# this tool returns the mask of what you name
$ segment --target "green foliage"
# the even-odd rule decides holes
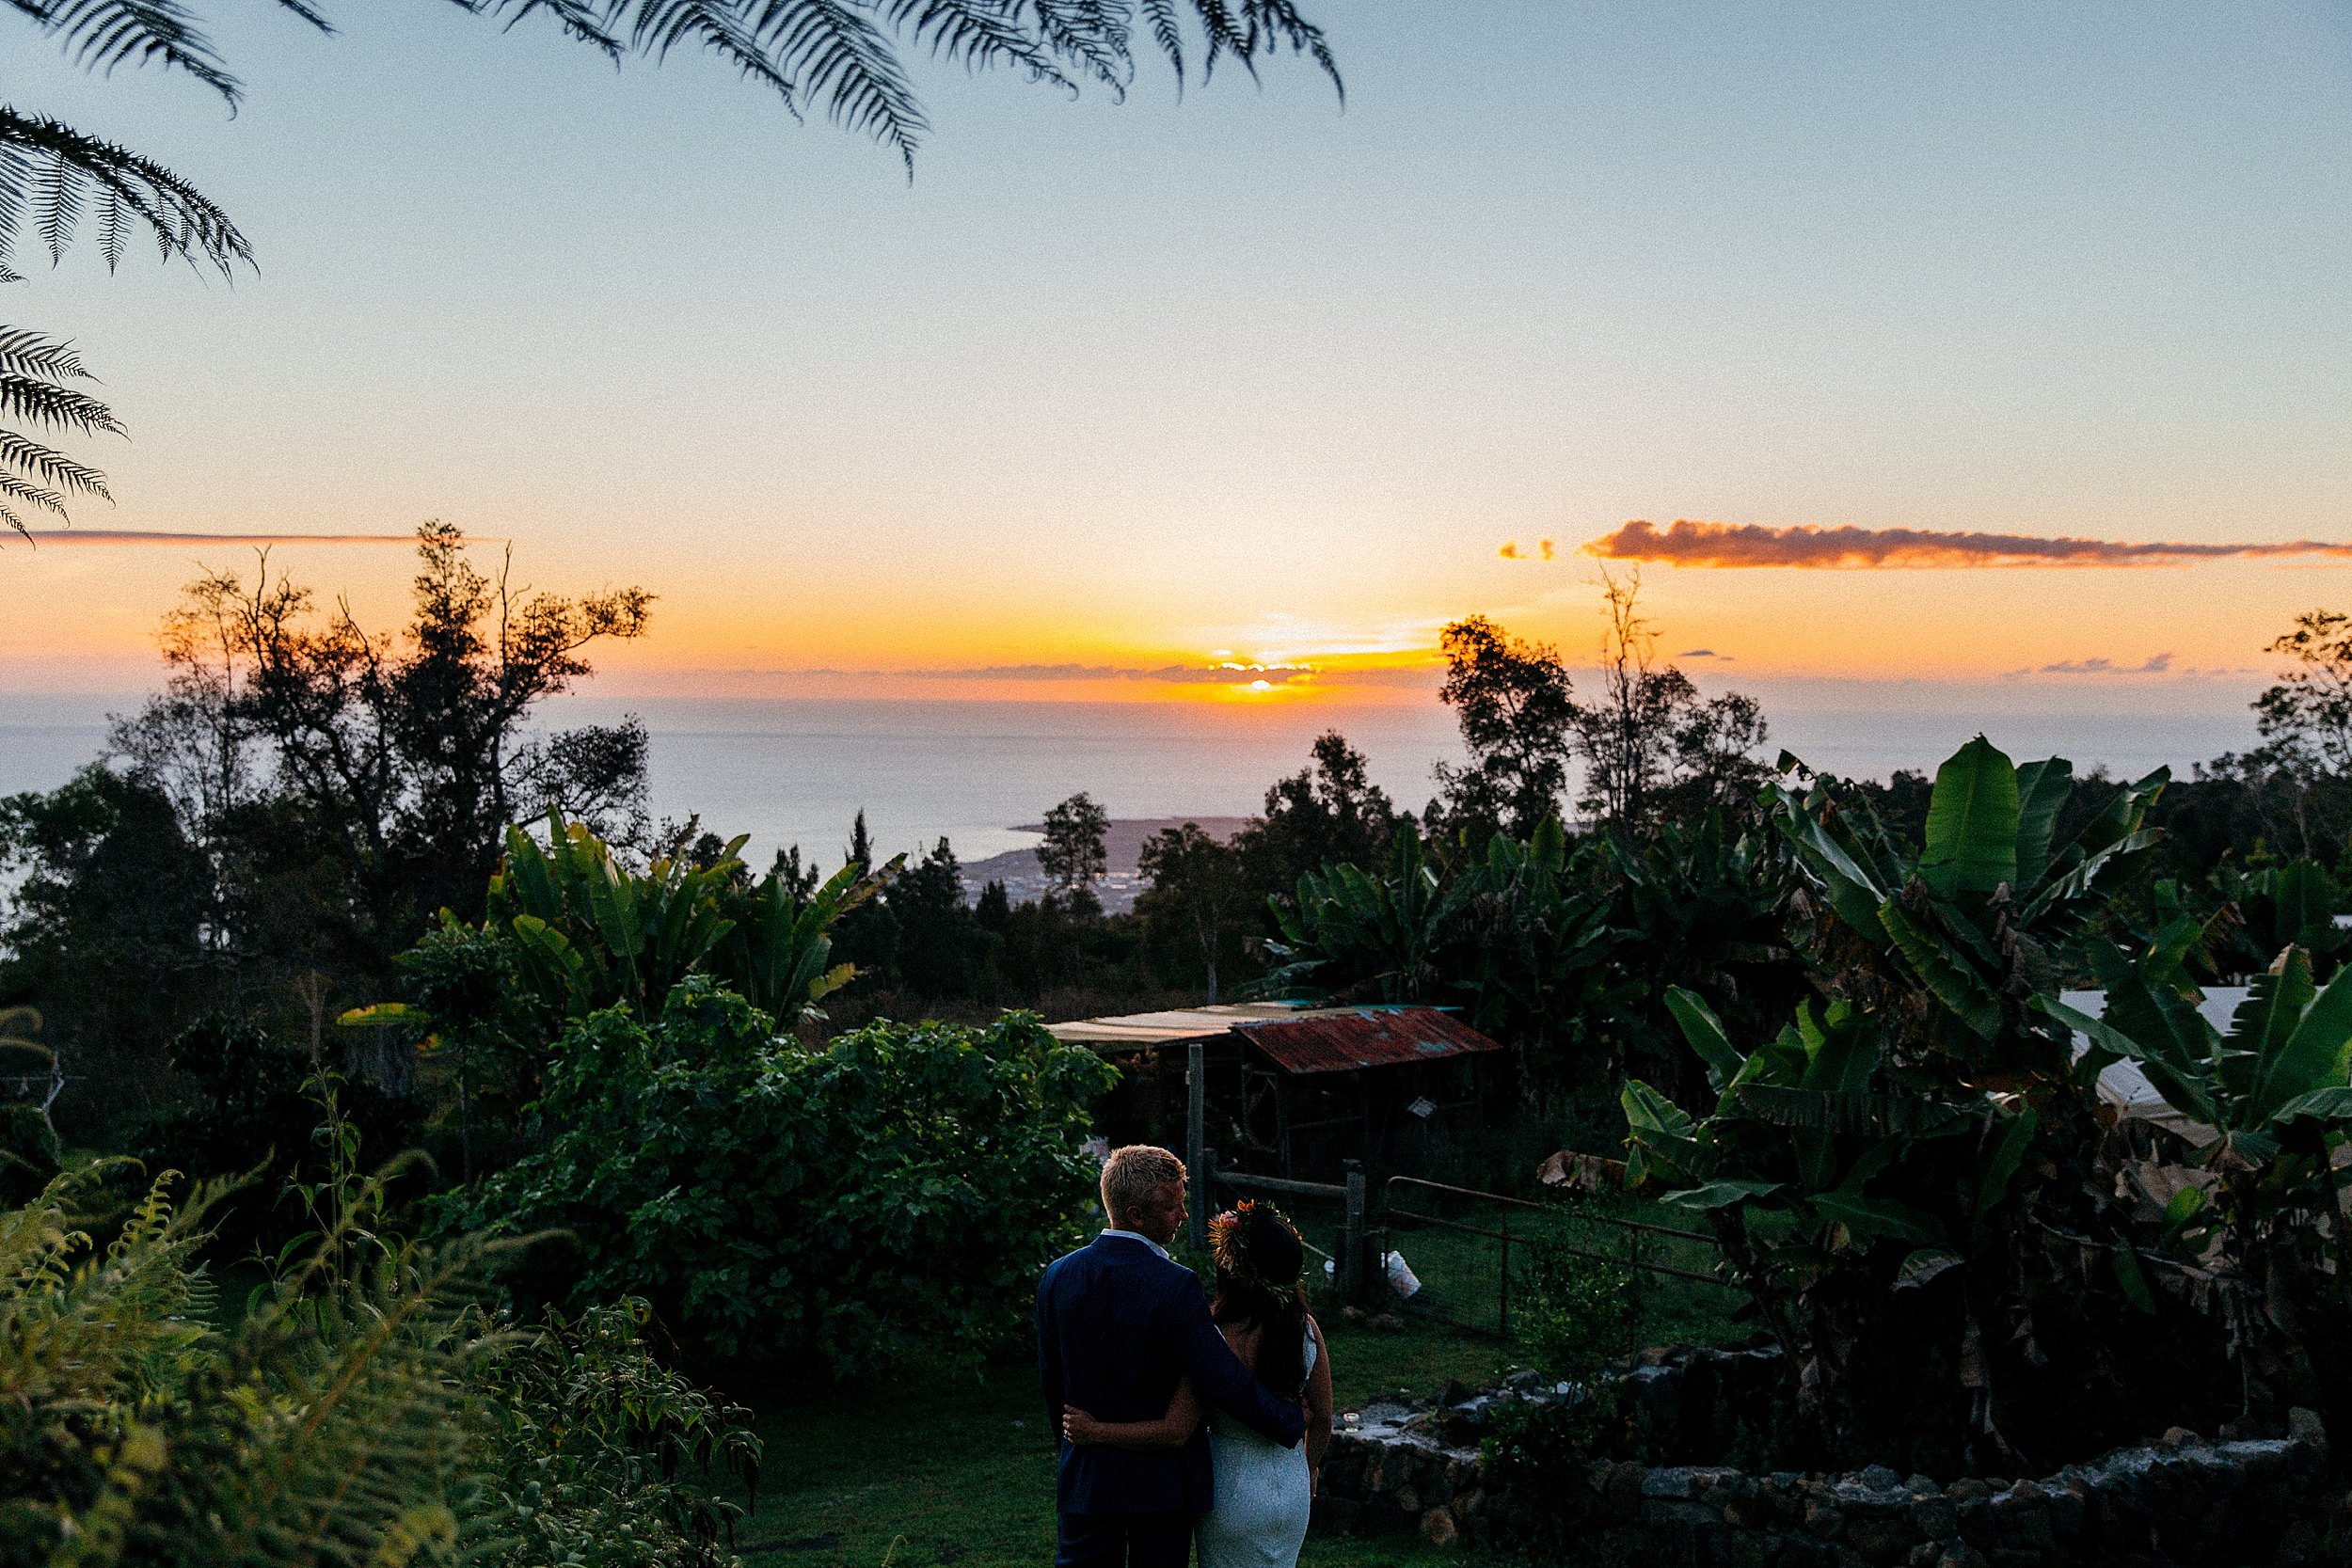
[[[1454,711],[1470,761],[1460,768],[1440,763],[1437,773],[1450,823],[1479,839],[1502,831],[1523,839],[1558,815],[1579,708],[1573,698],[1571,681],[1555,647],[1520,641],[1484,616],[1472,615],[1446,626],[1439,635],[1449,670],[1439,696]]]
[[[2340,969],[2323,988],[2314,984],[2309,955],[2290,945],[2252,983],[2225,1034],[2204,1020],[2184,961],[2198,933],[2185,916],[2136,955],[2101,941],[2090,954],[2107,995],[2097,1020],[2050,1001],[2048,1009],[2090,1038],[2092,1061],[2133,1059],[2173,1108],[2215,1135],[2184,1159],[2199,1177],[2169,1194],[2163,1212],[2165,1239],[2177,1260],[2227,1306],[2253,1400],[2312,1403],[2333,1418],[2352,1413],[2352,1358],[2320,1324],[2340,1322],[2352,1306],[2352,1256],[2345,1253],[2344,1179],[2336,1167],[2338,1153],[2352,1137],[2352,970]]]
[[[7,924],[0,930],[0,995],[36,1001],[46,1022],[46,1038],[84,1084],[69,1084],[57,1108],[58,1119],[87,1141],[97,1141],[136,1106],[164,1096],[164,1048],[186,1022],[224,999],[227,989],[204,940],[221,916],[210,863],[183,830],[168,797],[157,786],[92,765],[57,790],[0,800],[0,863],[13,879]],[[83,1086],[94,1079],[110,1086],[102,1098]]]
[[[212,1014],[182,1032],[168,1047],[168,1060],[193,1090],[140,1127],[132,1148],[153,1169],[183,1169],[201,1180],[250,1177],[254,1193],[279,1194],[291,1183],[328,1180],[330,1164],[344,1151],[322,1147],[319,1087],[327,1082],[307,1052],[257,1026]],[[405,1147],[414,1131],[408,1103],[364,1081],[334,1085],[336,1116],[343,1131],[381,1156]],[[264,1242],[273,1247],[300,1225],[295,1216],[257,1200],[229,1202],[212,1223],[233,1253]]]
[[[618,1005],[642,1017],[657,1011],[671,988],[704,958],[734,925],[720,911],[720,894],[729,881],[741,837],[727,845],[722,863],[701,868],[680,857],[655,860],[642,874],[620,867],[609,847],[583,824],[566,822],[550,812],[545,849],[519,827],[507,828],[504,863],[489,881],[484,927],[514,940],[518,975],[551,1019],[574,1019]]]
[[[1182,927],[1197,954],[1211,1005],[1219,999],[1219,958],[1238,946],[1235,916],[1244,899],[1241,850],[1210,835],[1191,821],[1156,833],[1142,848],[1138,865],[1152,885],[1137,901],[1137,912],[1147,924]]]
[[[548,1297],[580,1303],[642,1292],[685,1339],[719,1357],[816,1357],[841,1374],[887,1364],[923,1347],[977,1354],[1021,1334],[1035,1272],[1069,1241],[1091,1190],[1092,1167],[1080,1151],[1090,1101],[1109,1085],[1114,1071],[1089,1052],[1062,1047],[1031,1018],[1011,1015],[986,1029],[875,1023],[813,1052],[776,1037],[767,1016],[699,976],[674,989],[660,1018],[648,1025],[615,1008],[581,1020],[557,1044],[539,1110],[559,1132],[552,1144],[450,1204],[455,1222],[517,1231],[562,1227],[579,1245],[562,1263],[536,1253],[525,1280]]]
[[[617,1006],[641,1018],[658,1016],[669,992],[691,972],[715,973],[755,1006],[791,1022],[813,1013],[818,1002],[854,977],[853,966],[828,964],[834,924],[885,885],[903,864],[903,855],[873,872],[852,862],[805,896],[777,869],[750,884],[736,855],[744,840],[738,836],[707,865],[680,857],[657,858],[643,872],[628,869],[588,827],[549,813],[546,848],[517,827],[507,830],[505,861],[490,882],[483,929],[512,944],[515,974],[548,1021],[575,1020]],[[483,996],[468,996],[468,1016],[479,1017]],[[351,1022],[409,1018],[406,1013],[386,1012]]]
[[[1107,866],[1104,838],[1108,823],[1107,811],[1083,790],[1057,804],[1044,815],[1042,839],[1036,850],[1039,865],[1057,892],[1074,906],[1094,903],[1093,884],[1104,875]]]
[[[2055,842],[2074,787],[2063,760],[2015,767],[1979,736],[1940,768],[1916,852],[1896,843],[1861,801],[1828,786],[1772,791],[1775,822],[1802,866],[1820,918],[1807,943],[1830,1001],[1804,1003],[1772,1039],[1736,1038],[1700,995],[1670,991],[1670,1005],[1716,1096],[1711,1113],[1694,1116],[1638,1080],[1622,1096],[1630,1132],[1629,1179],[1708,1219],[1730,1264],[1802,1372],[1803,1414],[1831,1454],[1906,1455],[1922,1468],[2006,1463],[2024,1441],[2076,1451],[2130,1430],[2133,1343],[2146,1354],[2156,1332],[2130,1212],[2114,1198],[2114,1174],[2100,1165],[2091,1090],[2103,1055],[2077,1060],[2054,993],[2072,955],[2153,841],[2141,823],[2163,774],[2117,794],[2063,847]],[[2031,1323],[2028,1338],[2001,1338],[1992,1324]]]
[[[2297,946],[2309,956],[2316,980],[2327,981],[2352,949],[2352,931],[2336,927],[2333,916],[2347,907],[2334,879],[2316,862],[2300,859],[2248,872],[2225,863],[2211,878],[2214,892],[2234,917],[2203,935],[2197,957],[2218,974],[2258,974],[2287,946]]]
[[[518,1568],[572,1563],[653,1568],[717,1568],[730,1509],[705,1499],[678,1476],[682,1461],[749,1471],[758,1453],[739,1417],[654,1363],[638,1337],[634,1306],[516,1334],[484,1310],[484,1268],[493,1248],[462,1237],[428,1248],[381,1230],[383,1183],[349,1176],[320,1196],[328,1220],[315,1248],[261,1289],[233,1330],[208,1328],[212,1288],[196,1263],[212,1187],[177,1208],[167,1175],[133,1203],[102,1247],[95,1239],[118,1166],[61,1176],[33,1201],[0,1219],[0,1565],[368,1564],[485,1561]]]
[[[575,1321],[550,1310],[534,1331],[496,1340],[473,1373],[486,1424],[485,1450],[500,1464],[491,1482],[514,1537],[501,1560],[517,1568],[543,1563],[589,1568],[696,1568],[723,1561],[744,1511],[730,1500],[678,1483],[684,1465],[725,1473],[744,1484],[755,1507],[762,1445],[748,1428],[751,1412],[713,1397],[656,1359],[645,1338],[651,1311],[644,1301],[626,1298],[612,1306],[590,1307]]]
[[[1301,877],[1295,907],[1272,906],[1281,939],[1266,945],[1282,965],[1268,977],[1267,990],[1335,995],[1369,990],[1383,1002],[1434,1001],[1444,982],[1439,958],[1449,945],[1463,940],[1457,919],[1476,889],[1468,878],[1444,879],[1430,857],[1419,827],[1407,819],[1395,830],[1385,869],[1372,874],[1351,864],[1333,864]]]
[[[1569,1377],[1586,1376],[1605,1362],[1642,1348],[1632,1341],[1644,1327],[1636,1310],[1643,1282],[1634,1270],[1585,1255],[1571,1243],[1538,1241],[1526,1243],[1527,1259],[1513,1285],[1513,1328],[1544,1371]]]

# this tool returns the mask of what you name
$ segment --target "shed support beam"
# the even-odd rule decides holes
[[[1187,1045],[1187,1112],[1185,1161],[1190,1177],[1188,1243],[1197,1251],[1205,1246],[1206,1221],[1211,1201],[1212,1174],[1208,1167],[1205,1132],[1206,1043],[1196,1038]]]

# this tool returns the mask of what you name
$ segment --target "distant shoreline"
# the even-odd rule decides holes
[[[1127,912],[1143,885],[1138,861],[1144,843],[1159,832],[1191,822],[1219,841],[1230,841],[1252,820],[1239,816],[1200,816],[1110,819],[1104,840],[1108,870],[1096,890],[1106,913]],[[990,881],[1004,882],[1009,898],[1014,903],[1034,902],[1044,895],[1049,887],[1033,847],[1006,851],[960,867],[967,901],[976,899]],[[1009,831],[1042,835],[1043,824],[1032,823]]]

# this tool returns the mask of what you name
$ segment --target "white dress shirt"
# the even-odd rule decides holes
[[[1103,1236],[1140,1242],[1164,1259],[1169,1259],[1169,1253],[1160,1243],[1142,1234],[1111,1227],[1101,1232]]]

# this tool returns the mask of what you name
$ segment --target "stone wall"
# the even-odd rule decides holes
[[[1499,1404],[1573,1397],[1565,1385],[1549,1389],[1519,1380],[1518,1386],[1421,1407],[1378,1403],[1343,1418],[1323,1473],[1317,1524],[1364,1532],[1414,1529],[1435,1543],[1525,1544],[1536,1514],[1617,1544],[1624,1555],[1695,1568],[2037,1568],[2045,1564],[2178,1564],[2187,1568],[2303,1560],[2312,1552],[2333,1495],[2326,1437],[2316,1416],[2296,1410],[2286,1437],[2210,1442],[2177,1428],[2157,1444],[2118,1451],[2041,1480],[1961,1480],[1946,1485],[1876,1465],[1854,1474],[1753,1473],[1724,1465],[1594,1462],[1553,1479],[1554,1493],[1537,1500],[1490,1490],[1478,1446]],[[1637,1374],[1633,1394],[1657,1401],[1677,1380]]]

